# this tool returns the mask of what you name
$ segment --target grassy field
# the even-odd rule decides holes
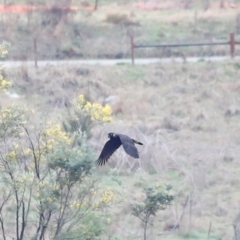
[[[148,228],[149,239],[207,239],[209,225],[211,221],[210,239],[230,239],[234,236],[233,225],[234,220],[240,210],[239,205],[240,194],[239,142],[240,137],[239,120],[240,109],[239,86],[240,64],[234,60],[225,62],[171,63],[142,66],[123,65],[111,66],[48,67],[36,69],[29,68],[24,65],[20,68],[6,69],[4,75],[13,82],[13,87],[10,91],[18,93],[20,98],[16,99],[1,95],[1,103],[5,105],[13,102],[23,104],[50,118],[60,118],[66,114],[66,108],[71,106],[71,99],[82,93],[94,102],[104,103],[109,96],[116,100],[111,102],[114,112],[114,119],[111,123],[96,127],[92,132],[90,143],[97,157],[104,143],[107,139],[107,133],[113,131],[127,134],[143,142],[144,146],[138,146],[141,157],[139,161],[133,159],[127,156],[121,148],[117,151],[106,166],[95,170],[95,174],[101,178],[100,185],[112,188],[119,196],[120,203],[111,207],[112,216],[109,225],[109,236],[121,239],[141,239],[142,229],[139,220],[131,215],[130,204],[139,201],[143,198],[143,187],[157,185],[163,188],[165,184],[171,184],[175,200],[171,207],[157,215],[153,225]],[[171,233],[166,230],[171,225],[175,224],[182,214],[188,195],[191,201],[187,204],[179,229]]]
[[[239,159],[240,127],[239,123],[240,113],[240,63],[235,60],[222,62],[212,62],[200,61],[196,63],[170,63],[132,66],[127,64],[121,64],[114,66],[47,66],[36,69],[23,64],[18,68],[9,68],[4,70],[4,77],[14,84],[7,94],[0,94],[1,105],[5,106],[12,103],[24,105],[35,109],[37,122],[42,118],[61,119],[67,115],[67,108],[71,108],[72,99],[83,93],[90,101],[111,105],[113,110],[113,122],[93,128],[90,143],[97,158],[106,140],[108,132],[120,132],[143,142],[144,146],[138,146],[140,157],[139,161],[131,158],[120,148],[105,167],[93,169],[95,176],[99,178],[99,185],[110,188],[117,194],[119,202],[111,207],[111,214],[105,239],[142,239],[142,227],[139,220],[131,214],[131,204],[141,201],[144,196],[142,188],[152,186],[164,187],[166,183],[172,185],[172,192],[175,198],[174,203],[164,211],[160,211],[148,229],[148,240],[164,239],[175,240],[190,239],[226,240],[234,239],[234,224],[240,237],[240,221],[237,216],[240,212],[240,174]],[[82,5],[93,6],[94,0],[82,2],[73,0],[72,5],[82,8],[78,12],[66,15],[61,12],[36,12],[29,14],[2,14],[0,21],[0,38],[10,43],[8,59],[33,59],[33,38],[38,37],[38,59],[116,58],[129,57],[129,32],[134,34],[136,43],[145,43],[228,40],[229,32],[235,32],[238,38],[240,31],[239,9],[229,7],[219,8],[220,1],[211,1],[208,9],[203,1],[185,1],[190,3],[188,7],[178,1],[157,1],[162,10],[141,9],[136,1],[117,0],[119,1],[99,0],[99,9],[94,12],[84,9]],[[228,45],[223,47],[209,47],[155,50],[157,49],[140,50],[136,51],[136,57],[155,57],[229,55]],[[179,228],[172,232],[168,231],[174,223],[179,223]],[[18,4],[29,4],[29,1],[21,0]],[[54,1],[49,1],[47,5],[52,5]],[[37,3],[44,4],[45,0]]]
[[[72,6],[76,6],[79,10],[73,13],[65,13],[61,11],[38,11],[30,13],[3,13],[1,20],[1,30],[0,38],[11,44],[8,59],[34,59],[33,38],[37,38],[38,59],[67,59],[90,58],[122,58],[130,56],[130,49],[129,33],[133,34],[135,39],[135,44],[145,44],[208,41],[227,41],[229,38],[229,32],[234,32],[239,35],[240,29],[238,9],[229,7],[220,8],[220,1],[212,1],[206,10],[206,4],[201,1],[185,1],[190,3],[189,6],[185,6],[184,2],[174,1],[147,1],[150,6],[155,4],[158,9],[143,9],[140,1],[99,1],[99,7],[97,11],[92,12],[82,6],[94,6],[94,0],[81,2],[77,1],[72,1]],[[194,56],[225,55],[229,55],[229,48],[226,46],[211,47],[163,49],[149,49],[139,50],[135,53],[139,57],[165,57],[189,55]],[[54,5],[54,1],[47,1],[46,6],[62,6],[61,2]],[[31,4],[27,1],[22,1],[23,4]],[[44,4],[44,0],[37,4]]]

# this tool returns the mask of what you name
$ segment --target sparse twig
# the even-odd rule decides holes
[[[195,191],[196,188],[192,174],[184,167],[179,165],[178,161],[175,158],[171,153],[169,150],[169,148],[162,139],[160,139],[159,135],[159,131],[157,131],[157,138],[160,143],[161,143],[163,148],[171,160],[175,163],[178,168],[188,176],[190,177],[192,184],[194,188]]]
[[[172,231],[173,231],[177,228],[180,228],[180,224],[183,218],[187,207],[189,202],[190,197],[190,193],[186,198],[185,203],[183,207],[183,209],[180,217],[171,230]]]
[[[38,179],[40,179],[40,174],[39,163],[35,148],[34,144],[30,136],[28,129],[24,127],[24,129],[28,137],[29,143],[30,143],[30,147],[32,151],[34,159],[35,172],[36,172]]]
[[[192,203],[193,193],[190,194],[189,205],[190,209],[189,214],[189,231],[191,231],[192,227],[192,221],[191,223],[192,219]]]
[[[210,236],[211,228],[211,222],[210,220],[208,231],[207,240],[209,240]]]
[[[0,210],[0,223],[2,232],[2,236],[4,240],[6,240],[6,236],[4,222],[4,218],[2,212],[2,210],[6,202],[7,202],[11,195],[11,190],[9,193],[4,199],[1,205]]]

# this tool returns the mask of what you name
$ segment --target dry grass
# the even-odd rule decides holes
[[[95,174],[99,174],[102,179],[101,185],[110,186],[122,195],[123,202],[111,210],[113,214],[108,232],[122,239],[141,239],[141,225],[130,213],[130,204],[143,198],[142,190],[143,186],[172,184],[176,202],[167,210],[158,215],[154,225],[149,228],[149,239],[206,239],[210,220],[212,224],[210,239],[233,239],[233,222],[240,209],[239,151],[240,81],[240,64],[234,61],[220,63],[211,63],[205,62],[181,64],[160,64],[144,66],[132,66],[126,65],[112,66],[46,67],[35,70],[26,66],[5,70],[6,79],[13,81],[14,87],[11,91],[18,93],[22,98],[16,99],[1,95],[1,104],[20,103],[36,109],[40,115],[48,113],[48,117],[57,118],[64,117],[66,108],[71,106],[71,98],[84,93],[89,99],[102,103],[110,96],[117,101],[111,101],[114,109],[114,123],[96,127],[90,142],[97,156],[107,138],[107,133],[111,131],[125,133],[143,142],[144,146],[138,147],[142,159],[138,161],[128,157],[121,148],[113,155],[108,165],[96,170]],[[43,39],[39,42],[39,58],[114,57],[118,56],[125,57],[129,55],[128,23],[139,23],[133,27],[137,42],[162,42],[222,38],[227,38],[229,31],[235,31],[237,9],[219,9],[214,7],[204,12],[199,2],[189,10],[171,9],[159,11],[145,11],[134,7],[134,1],[119,0],[114,3],[102,0],[98,12],[90,13],[82,11],[74,15],[69,16],[64,24],[58,25],[57,32],[48,24],[46,28],[42,26],[44,16],[33,14],[31,21],[27,26],[25,16],[2,16],[4,37],[11,41],[10,57],[14,58],[21,51],[25,58],[32,58],[32,42],[28,39],[22,42],[18,39],[23,39],[35,30],[41,29],[41,35],[53,38],[48,46]],[[225,47],[213,50],[208,48],[188,50],[158,51],[138,52],[139,56],[170,56],[178,54],[209,54],[209,52],[221,54],[229,53]],[[176,222],[181,215],[186,198],[190,193],[192,197],[192,212],[188,204],[178,230],[171,234],[163,231]],[[82,4],[78,1],[71,1],[75,4]],[[51,36],[54,31],[58,36]],[[90,6],[95,2],[89,1]],[[105,21],[110,18],[110,22]]]
[[[97,156],[107,138],[107,133],[111,131],[125,133],[143,142],[144,146],[138,146],[141,157],[139,161],[129,158],[121,148],[115,153],[107,166],[96,170],[96,174],[104,175],[102,184],[110,186],[121,193],[124,200],[121,204],[112,210],[115,215],[112,219],[110,229],[122,239],[140,238],[141,234],[139,223],[130,213],[129,204],[142,198],[142,187],[149,185],[169,183],[173,185],[173,189],[176,199],[173,206],[158,216],[154,226],[150,227],[149,233],[152,239],[159,239],[164,233],[164,239],[206,239],[210,221],[212,222],[211,239],[231,239],[233,235],[232,223],[239,209],[239,190],[240,185],[239,150],[239,103],[240,71],[239,64],[234,61],[218,63],[210,63],[206,62],[175,64],[163,64],[149,65],[145,67],[122,65],[109,67],[105,66],[57,67],[48,67],[36,70],[23,68],[9,69],[5,71],[6,78],[12,80],[14,85],[12,91],[16,91],[23,97],[17,101],[35,108],[39,111],[47,111],[55,117],[64,116],[65,108],[72,106],[68,104],[59,104],[59,100],[70,102],[71,98],[82,93],[88,96],[91,100],[103,103],[108,96],[116,96],[121,107],[122,111],[115,114],[113,123],[98,127],[94,129],[91,143]],[[185,198],[192,193],[192,209],[191,220],[188,206],[179,229],[173,234],[166,234],[163,229],[177,221],[182,212]],[[111,174],[112,169],[116,169],[115,174]]]
[[[213,7],[206,11],[203,9],[200,1],[187,10],[177,4],[178,1],[167,1],[173,3],[176,7],[168,9],[154,10],[139,9],[133,1],[101,1],[99,8],[96,12],[89,12],[82,9],[75,13],[66,14],[59,12],[35,12],[31,14],[3,14],[0,22],[2,33],[0,37],[12,44],[9,59],[34,59],[33,46],[33,38],[37,36],[38,42],[38,53],[39,59],[62,59],[91,58],[117,58],[130,57],[129,31],[133,31],[135,36],[136,43],[156,43],[200,41],[198,40],[211,41],[217,39],[223,39],[227,40],[230,32],[236,32],[238,28],[236,21],[238,10],[234,8],[225,9],[221,9]],[[179,55],[229,55],[229,48],[223,47],[184,48],[178,49],[164,49],[158,50],[154,49],[139,51],[138,56],[143,57],[167,57]],[[72,4],[81,7],[81,2],[72,1]],[[95,1],[88,1],[88,4],[93,5]],[[47,4],[52,5],[53,1]],[[160,1],[165,4],[166,1]]]

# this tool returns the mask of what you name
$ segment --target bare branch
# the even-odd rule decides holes
[[[38,179],[40,179],[39,166],[39,165],[36,153],[35,148],[29,133],[27,129],[27,128],[24,127],[24,129],[28,137],[29,143],[30,143],[30,147],[32,151],[34,159],[35,167],[35,171],[37,175]]]

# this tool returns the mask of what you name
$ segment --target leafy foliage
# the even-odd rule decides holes
[[[13,105],[11,105],[3,109],[0,105],[0,137],[6,139],[12,137],[18,137],[22,131],[24,129],[20,128],[24,125],[25,121],[25,119],[23,109],[20,109]]]
[[[0,122],[1,126],[0,137],[1,141],[0,152],[0,181],[5,184],[0,184],[0,190],[2,193],[0,200],[0,227],[3,239],[7,239],[7,234],[18,239],[25,239],[26,235],[30,236],[34,239],[39,240],[49,238],[57,239],[62,234],[79,234],[80,240],[83,232],[85,237],[81,239],[93,239],[103,231],[104,224],[99,226],[95,233],[89,230],[93,220],[84,222],[88,215],[96,214],[96,219],[104,216],[102,210],[109,207],[109,203],[113,202],[115,197],[112,191],[106,190],[103,193],[97,189],[97,181],[92,173],[93,154],[87,143],[86,135],[80,132],[68,133],[63,130],[58,123],[49,122],[35,126],[29,120],[32,116],[26,117],[30,114],[19,107],[11,106],[5,109],[0,108]],[[76,227],[80,225],[86,228],[80,235],[79,229]],[[9,226],[15,230],[9,232]],[[76,140],[79,144],[73,144]],[[9,212],[9,207],[13,210]],[[31,220],[32,224],[28,224]]]
[[[101,210],[108,208],[115,198],[114,194],[110,189],[98,193],[96,186],[97,180],[91,175],[93,154],[87,143],[86,135],[94,124],[111,121],[111,107],[86,101],[83,95],[80,95],[74,104],[74,114],[66,122],[70,123],[70,129],[65,126],[65,131],[58,122],[47,122],[36,126],[31,123],[29,113],[24,109],[18,106],[0,107],[0,180],[4,184],[0,184],[1,197],[0,202],[0,226],[2,238],[6,240],[8,236],[21,240],[27,235],[32,239],[37,240],[49,238],[62,239],[66,236],[73,236],[79,239],[94,239],[103,232],[104,224],[97,224],[97,219],[104,218]],[[0,90],[4,90],[11,86],[10,82],[6,81],[1,74],[2,68],[0,68]],[[7,53],[4,46],[0,45],[0,57],[4,57]]]
[[[147,216],[153,215],[155,216],[157,211],[160,210],[165,210],[168,205],[172,202],[173,198],[173,196],[160,192],[157,191],[152,188],[149,188],[145,189],[146,198],[142,204],[135,204],[132,209],[133,213],[133,215],[138,217],[141,216],[144,218],[142,219],[146,219]],[[167,189],[165,190],[169,191],[171,188],[171,186],[167,186]]]
[[[65,232],[59,235],[56,239],[57,240],[73,239],[84,240],[91,240],[102,239],[100,238],[103,233],[106,226],[106,223],[102,220],[104,219],[94,212],[93,212],[90,214],[85,218],[83,220],[79,226],[77,226],[69,232]]]
[[[79,181],[83,178],[91,173],[92,162],[91,159],[92,154],[88,148],[81,148],[77,147],[73,149],[67,149],[67,147],[63,145],[62,145],[56,149],[53,154],[49,154],[48,159],[48,164],[49,168],[56,171],[57,173],[57,181],[66,184],[71,185]]]
[[[161,210],[165,210],[168,205],[170,205],[173,200],[173,196],[169,194],[170,189],[171,191],[171,186],[167,186],[166,190],[165,192],[161,191],[157,190],[159,189],[147,188],[145,189],[145,193],[146,197],[143,203],[137,203],[132,206],[132,214],[140,219],[144,226],[144,239],[147,239],[146,234],[147,227],[151,216],[155,216],[158,211]]]

